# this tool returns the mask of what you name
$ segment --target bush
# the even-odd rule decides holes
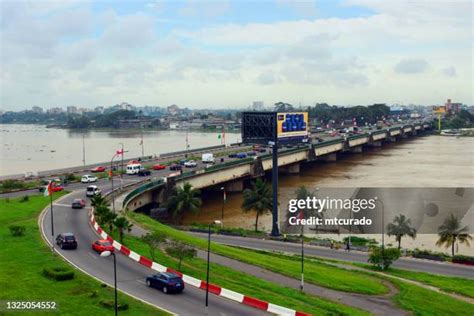
[[[399,258],[401,254],[399,249],[397,248],[385,248],[382,252],[382,247],[372,247],[371,250],[369,257],[368,262],[371,263],[378,268],[384,270],[389,268],[391,264]]]
[[[26,195],[22,197],[21,196],[20,202],[25,202],[29,201],[29,197],[30,196]]]
[[[360,246],[373,245],[377,244],[376,240],[374,239],[362,238],[364,237],[351,236],[350,241],[351,239],[351,244],[355,246]],[[347,244],[349,238],[348,236],[343,239],[344,244]]]
[[[413,257],[415,258],[426,259],[436,261],[446,261],[448,257],[446,254],[438,252],[432,252],[428,250],[423,250],[415,249],[412,254]]]
[[[74,174],[70,173],[66,175],[65,178],[66,181],[71,182],[77,180],[78,180],[78,176],[77,178]]]
[[[470,256],[459,255],[455,255],[452,259],[452,262],[455,263],[465,264],[470,265],[474,265],[474,257]]]
[[[49,278],[57,281],[61,281],[70,280],[74,278],[74,271],[68,268],[62,267],[55,267],[53,268],[44,268],[43,271],[43,275],[44,275]]]
[[[23,236],[26,229],[25,226],[14,225],[8,226],[12,236],[16,237]]]
[[[102,307],[115,309],[115,301],[113,300],[100,300],[99,303]],[[129,304],[127,303],[118,303],[118,310],[123,311],[128,310],[129,308]]]

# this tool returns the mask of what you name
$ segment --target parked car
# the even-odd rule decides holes
[[[161,164],[157,164],[153,166],[152,169],[155,170],[162,170],[166,169],[166,165]]]
[[[178,275],[174,273],[168,272],[165,272],[146,277],[146,283],[149,287],[153,287],[162,290],[165,294],[173,292],[178,293],[183,291],[185,286],[182,278]]]
[[[83,175],[81,178],[81,182],[84,183],[89,183],[98,181],[98,177],[97,176],[87,175]]]
[[[241,158],[246,158],[247,156],[247,154],[245,153],[237,153],[236,156],[236,158],[243,159]]]
[[[84,208],[86,203],[85,202],[83,199],[74,199],[71,205],[72,208],[75,209],[80,209]]]
[[[139,177],[140,176],[147,176],[151,175],[151,171],[146,169],[143,169],[141,170],[137,173]]]
[[[185,168],[186,167],[189,168],[193,168],[197,166],[197,164],[194,160],[190,160],[184,163]]]
[[[170,165],[170,170],[178,170],[176,171],[182,170],[182,166],[178,164],[174,164]]]
[[[114,248],[112,244],[109,240],[98,240],[92,243],[92,249],[98,252],[98,253],[102,253],[104,251],[108,251],[113,252],[114,250]]]
[[[78,244],[75,235],[71,233],[62,233],[56,236],[56,243],[61,249],[65,249],[69,248],[70,249],[77,249]]]
[[[92,169],[91,168],[91,172],[95,173],[102,172],[103,172],[107,169],[103,166],[98,166],[96,167]]]
[[[101,190],[95,185],[91,185],[86,188],[86,196],[89,197],[93,197],[93,196],[101,194]]]

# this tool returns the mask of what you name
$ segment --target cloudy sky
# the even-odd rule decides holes
[[[17,1],[1,0],[1,84],[0,97],[2,110],[20,110],[36,105],[45,107],[74,105],[89,107],[127,102],[136,105],[168,105],[173,103],[187,107],[241,108],[261,99],[267,106],[281,100],[297,104],[313,104],[317,102],[353,105],[380,102],[393,103],[438,104],[448,98],[472,105],[473,81],[473,9],[471,1],[336,0],[332,1],[175,1],[171,2],[103,1],[96,2],[74,1]]]

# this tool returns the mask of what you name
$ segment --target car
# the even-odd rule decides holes
[[[103,172],[107,169],[103,166],[98,166],[96,167],[92,169],[91,168],[91,172],[95,173],[102,172]]]
[[[237,153],[232,153],[228,155],[228,158],[237,158],[238,153],[237,155]]]
[[[186,161],[184,164],[185,167],[189,168],[193,168],[197,166],[197,163],[193,160],[188,160],[190,161]]]
[[[178,170],[176,171],[182,170],[182,166],[178,164],[174,164],[170,165],[170,170],[176,170],[174,171]]]
[[[179,162],[180,165],[184,166],[185,164],[188,160],[186,159],[181,159]]]
[[[152,169],[155,170],[162,170],[166,169],[166,165],[161,164],[157,164],[153,166]]]
[[[250,151],[246,153],[248,157],[249,156],[255,156],[258,154],[254,151]]]
[[[106,251],[114,252],[114,248],[111,242],[108,240],[100,239],[102,240],[98,240],[92,243],[92,249],[99,253],[103,253],[101,252]]]
[[[236,156],[236,158],[243,159],[241,158],[246,158],[247,156],[247,154],[245,153],[237,153]]]
[[[75,209],[81,209],[85,207],[85,201],[82,199],[74,199],[71,205],[72,208]]]
[[[178,275],[174,273],[170,272],[164,272],[156,274],[146,277],[146,283],[149,287],[156,288],[162,290],[166,294],[174,292],[179,293],[183,291],[185,286],[182,278]]]
[[[257,152],[262,153],[266,153],[266,148],[260,147],[256,149]]]
[[[95,185],[91,185],[86,188],[86,196],[89,197],[93,197],[93,196],[101,194],[101,190]]]
[[[151,171],[146,169],[144,169],[140,170],[137,174],[139,176],[147,176],[151,175]]]
[[[97,176],[87,175],[83,175],[81,178],[81,182],[84,183],[89,183],[98,181],[98,177]]]
[[[73,233],[67,232],[69,233],[62,233],[56,236],[56,244],[62,249],[77,249],[78,244],[75,236]]]

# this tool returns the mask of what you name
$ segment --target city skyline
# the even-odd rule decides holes
[[[124,100],[135,105],[178,105],[193,108],[244,107],[259,99],[267,106],[279,101],[306,104],[317,102],[348,105],[381,103],[438,105],[448,98],[472,105],[472,3],[468,1],[444,2],[371,1],[367,0],[290,2],[281,0],[254,3],[235,1],[201,2],[123,2],[112,5],[106,2],[90,3],[72,1],[64,2],[2,2],[1,44],[2,66],[0,99],[2,110],[24,111],[35,105],[50,107],[113,105]]]

